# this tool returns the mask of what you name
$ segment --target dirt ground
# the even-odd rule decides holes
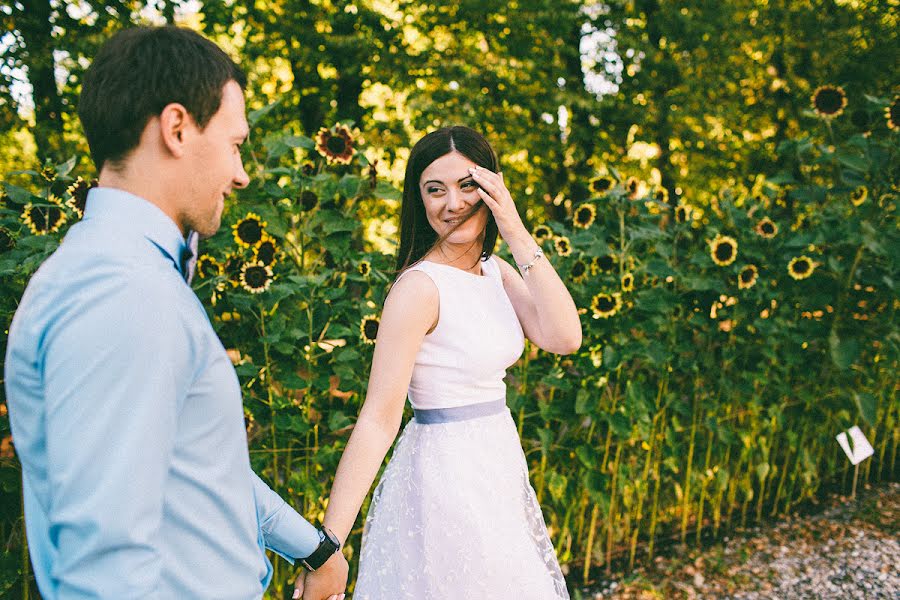
[[[854,501],[837,495],[823,504],[817,514],[791,517],[770,525],[753,528],[702,550],[671,549],[668,556],[658,556],[651,567],[639,570],[626,577],[606,582],[598,588],[586,588],[573,590],[573,600],[728,599],[740,600],[763,599],[900,599],[900,483],[884,483],[860,491]]]

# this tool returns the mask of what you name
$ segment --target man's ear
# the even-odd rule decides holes
[[[177,158],[183,157],[185,151],[186,137],[190,134],[190,130],[196,127],[193,119],[183,105],[178,103],[170,103],[164,107],[159,116],[160,132],[163,143],[172,155]]]

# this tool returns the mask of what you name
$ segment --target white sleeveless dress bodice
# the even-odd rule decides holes
[[[438,289],[440,302],[438,323],[432,332],[425,336],[417,356],[409,387],[409,399],[415,409],[449,408],[506,398],[505,371],[518,360],[524,350],[524,333],[504,288],[497,259],[493,256],[481,263],[483,275],[479,276],[448,265],[422,261],[403,273],[414,270],[426,272]]]

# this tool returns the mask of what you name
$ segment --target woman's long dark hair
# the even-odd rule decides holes
[[[461,125],[439,129],[428,134],[417,142],[411,151],[405,173],[400,216],[400,241],[396,264],[398,273],[417,262],[442,243],[452,231],[439,238],[437,234],[428,221],[419,185],[422,172],[435,160],[454,151],[458,152],[476,164],[494,172],[498,171],[499,162],[496,154],[485,138],[473,129]],[[489,212],[482,249],[482,261],[492,254],[498,235],[498,231],[493,214]],[[470,216],[478,209],[484,201],[479,201]]]

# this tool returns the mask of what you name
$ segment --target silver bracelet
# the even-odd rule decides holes
[[[534,257],[532,261],[526,264],[522,265],[516,263],[518,268],[523,274],[523,275],[527,273],[529,269],[533,267],[544,255],[543,251],[539,248],[534,252]]]

